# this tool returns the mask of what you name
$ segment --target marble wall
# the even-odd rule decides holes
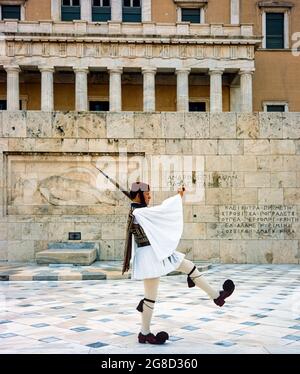
[[[155,113],[151,114],[134,112],[106,113],[20,111],[14,112],[2,111],[0,115],[0,261],[34,261],[36,253],[45,249],[49,241],[67,241],[69,232],[80,231],[83,241],[98,241],[101,248],[101,259],[122,259],[128,206],[127,198],[118,191],[100,190],[101,178],[93,163],[99,166],[107,157],[116,162],[124,178],[126,168],[131,171],[131,178],[136,177],[136,165],[159,157],[176,156],[197,158],[199,163],[190,170],[192,184],[200,186],[200,193],[192,202],[187,199],[184,206],[185,227],[179,249],[187,254],[189,259],[228,263],[299,263],[300,253],[299,245],[300,239],[300,113]],[[167,179],[170,188],[162,191],[157,189],[153,191],[153,203],[157,204],[175,192],[169,190],[181,181]],[[119,152],[129,151],[126,161],[120,161]]]

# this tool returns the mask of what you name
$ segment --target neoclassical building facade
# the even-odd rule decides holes
[[[2,109],[48,110],[173,111],[249,112],[256,111],[300,111],[298,88],[300,83],[298,74],[299,58],[292,56],[292,38],[297,29],[297,19],[300,14],[300,2],[217,0],[70,0],[0,0],[1,14],[0,28],[1,36],[0,103]]]

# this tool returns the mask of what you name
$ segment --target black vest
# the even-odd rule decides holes
[[[136,224],[132,222],[131,228],[131,232],[134,236],[135,242],[136,242],[138,247],[142,247],[145,246],[150,245],[150,243],[142,227],[138,224]],[[133,210],[138,208],[145,207],[147,206],[145,205],[136,203],[132,203],[131,206],[130,214],[132,215]]]
[[[125,247],[123,265],[122,274],[129,270],[130,265],[130,261],[132,253],[132,234],[134,235],[134,239],[138,247],[142,247],[144,246],[151,245],[142,227],[138,224],[133,223],[134,221],[134,216],[132,213],[134,209],[139,208],[146,207],[146,205],[136,203],[132,203],[127,222],[127,226],[125,243]]]

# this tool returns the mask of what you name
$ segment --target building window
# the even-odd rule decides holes
[[[200,8],[182,8],[181,11],[181,20],[182,22],[201,23],[201,13]]]
[[[19,5],[3,5],[1,6],[2,20],[7,19],[14,19],[21,20],[21,6]]]
[[[283,105],[267,105],[267,112],[285,112],[285,106]]]
[[[200,102],[189,102],[189,111],[192,112],[205,112],[206,110],[206,102],[202,102],[198,101]]]
[[[283,49],[284,47],[284,13],[266,13],[266,48],[269,49]]]
[[[92,111],[109,111],[109,101],[90,101],[89,104],[89,110]]]
[[[177,7],[177,22],[181,22],[200,23],[205,23],[205,11],[207,8],[208,0],[173,0]]]
[[[61,20],[63,21],[67,21],[80,20],[81,18],[80,4],[80,0],[62,0],[61,15]]]
[[[110,20],[111,20],[111,7],[110,0],[93,0],[92,13],[92,21],[95,22],[106,22]]]
[[[270,102],[264,102],[263,105],[263,110],[266,112],[288,112],[289,110],[288,106],[288,102],[272,101],[268,101]]]
[[[141,1],[139,0],[123,0],[122,18],[123,22],[141,22]]]
[[[0,100],[0,110],[7,110],[7,101],[5,100]]]

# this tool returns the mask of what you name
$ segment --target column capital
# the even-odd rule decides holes
[[[6,71],[7,72],[18,72],[18,74],[21,70],[19,66],[17,65],[11,65],[7,66],[4,66],[4,68]]]
[[[240,69],[238,73],[240,75],[250,74],[252,75],[255,71],[255,69]]]
[[[181,68],[176,68],[175,74],[189,74],[191,70],[191,68],[187,68],[183,67]]]
[[[40,72],[47,72],[54,73],[55,70],[54,67],[48,66],[39,66],[38,68]]]
[[[157,68],[151,67],[142,67],[142,74],[146,74],[148,73],[152,74],[156,74],[157,70]]]
[[[211,75],[221,75],[223,74],[225,69],[219,68],[215,68],[217,69],[209,69],[209,70],[208,74]]]
[[[87,67],[73,67],[73,71],[76,73],[89,73],[89,68]]]
[[[109,73],[118,74],[122,74],[123,72],[123,68],[121,67],[115,67],[111,68],[108,68]]]

